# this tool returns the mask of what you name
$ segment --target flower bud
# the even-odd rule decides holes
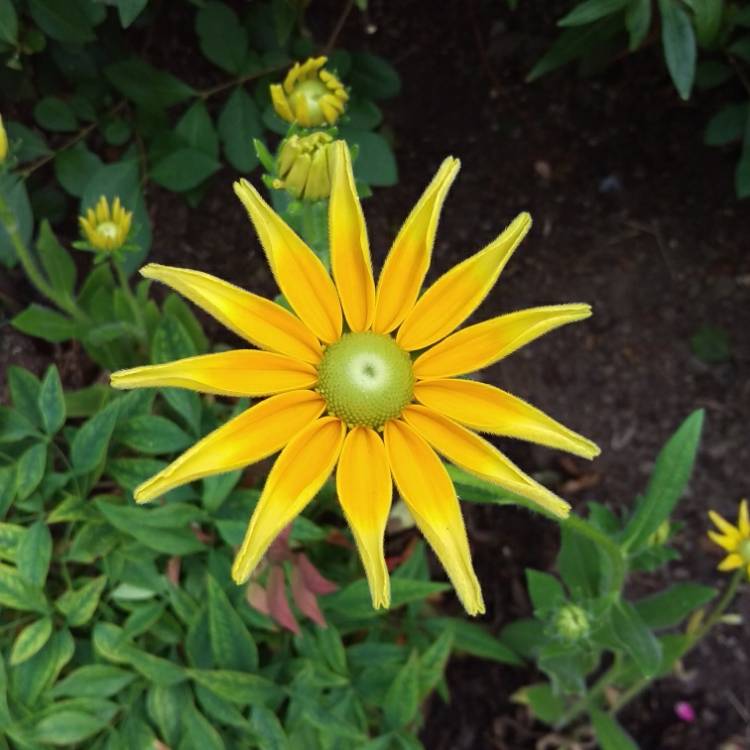
[[[590,629],[590,624],[589,617],[585,610],[576,604],[569,603],[562,606],[555,615],[553,625],[556,635],[563,640],[571,643],[582,640],[587,637]]]
[[[283,141],[280,147],[277,162],[277,178],[272,182],[275,189],[283,189],[296,199],[315,201],[327,198],[330,194],[333,162],[333,149],[334,139],[327,133],[319,132],[304,136],[292,135]]]
[[[308,128],[334,124],[345,110],[348,95],[342,84],[336,76],[323,68],[328,59],[324,57],[310,58],[302,64],[298,62],[291,68],[282,84],[274,84],[269,87],[274,108],[278,115],[287,122],[297,122],[303,127]]]
[[[106,197],[102,195],[94,208],[89,208],[85,216],[79,216],[79,223],[82,233],[90,246],[96,250],[111,252],[118,249],[124,245],[130,232],[132,219],[132,212],[126,210],[122,207],[119,197],[115,197],[111,207]]]

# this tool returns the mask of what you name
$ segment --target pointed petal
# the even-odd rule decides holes
[[[740,554],[736,553],[732,553],[723,559],[718,566],[718,570],[723,571],[729,571],[739,569],[743,564],[743,560]]]
[[[386,453],[382,440],[374,430],[364,427],[356,427],[347,434],[342,450],[337,471],[337,493],[344,513],[355,538],[366,573],[374,608],[388,607],[390,602],[390,583],[384,555],[384,535],[392,500],[392,483]]]
[[[385,447],[395,483],[417,524],[443,565],[466,611],[472,616],[485,612],[480,586],[472,566],[471,555],[459,503],[452,483],[443,464],[424,439],[403,421],[391,420],[385,424]]]
[[[417,382],[415,386],[415,398],[424,405],[461,423],[477,430],[521,439],[562,450],[591,459],[601,452],[594,443],[574,432],[524,401],[493,386],[474,381],[459,379],[442,379]]]
[[[501,271],[531,226],[531,217],[526,213],[521,213],[500,236],[482,250],[454,267],[442,276],[422,295],[404,321],[397,334],[397,342],[404,348],[410,351],[426,347],[449,334],[473,312],[493,287]]]
[[[518,349],[546,333],[563,325],[585,319],[591,315],[591,307],[586,304],[569,304],[563,305],[532,308],[500,316],[468,327],[449,336],[419,356],[414,363],[414,373],[417,378],[444,378],[468,373],[485,367],[509,355]]]
[[[569,515],[570,505],[524,473],[496,448],[478,435],[453,421],[425,407],[413,404],[404,409],[402,418],[410,425],[434,448],[454,464],[484,479],[538,503],[543,509],[563,519]]]
[[[389,252],[379,278],[373,327],[376,332],[387,333],[396,328],[413,308],[429,266],[440,214],[447,193],[460,168],[460,161],[451,157],[444,160],[435,176],[407,218]]]
[[[343,141],[336,141],[334,145],[334,164],[332,186],[329,205],[329,233],[332,271],[346,319],[352,331],[365,331],[370,327],[374,310],[375,292],[366,226],[354,180],[348,145]]]
[[[226,327],[248,341],[261,348],[279,352],[316,365],[321,359],[322,351],[319,343],[311,331],[297,318],[286,309],[266,299],[203,272],[154,264],[149,264],[140,270],[144,277],[157,280],[178,292],[203,309]]]
[[[236,583],[241,584],[247,580],[270,544],[280,531],[298,515],[319,490],[331,473],[339,456],[346,428],[339,419],[334,417],[324,417],[309,425],[292,439],[280,454],[269,474],[259,502],[255,509],[240,549],[233,564],[232,577]]]
[[[739,543],[741,536],[738,528],[732,525],[716,512],[712,510],[709,511],[709,516],[711,520],[720,531],[729,538]]]
[[[245,179],[234,183],[234,190],[244,205],[255,228],[274,276],[282,292],[297,315],[323,341],[330,343],[340,338],[342,327],[341,308],[334,284],[321,261],[303,241],[263,199],[257,190]]]
[[[309,388],[317,383],[317,370],[311,365],[285,355],[257,350],[232,350],[224,352],[187,358],[159,365],[137,367],[111,373],[111,387],[123,389],[142,387],[177,387],[213,394],[231,396],[257,396]]]
[[[731,537],[725,536],[714,531],[708,531],[708,535],[711,540],[728,552],[732,552],[737,549],[738,544],[737,540]]]
[[[134,497],[138,503],[146,502],[178,486],[194,480],[244,467],[278,451],[325,410],[325,402],[319,394],[309,391],[293,391],[265,399],[212,432],[189,449],[161,471],[135,489]]]
[[[737,527],[741,536],[746,538],[750,538],[750,514],[748,510],[748,501],[744,498],[740,503],[740,508],[738,516],[738,523]]]

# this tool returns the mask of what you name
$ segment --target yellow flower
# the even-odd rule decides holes
[[[711,520],[721,533],[712,530],[708,532],[708,537],[729,554],[722,560],[718,567],[719,571],[728,571],[743,568],[750,579],[750,515],[748,511],[748,501],[744,498],[740,504],[737,525],[733,526],[715,511],[709,511],[709,516]]]
[[[111,208],[105,196],[101,196],[95,207],[87,210],[86,216],[79,216],[79,223],[83,234],[91,246],[98,250],[107,251],[113,251],[119,249],[125,242],[130,231],[133,214],[122,207],[119,197],[115,197]]]
[[[557,516],[566,516],[570,506],[524,473],[473,429],[529,440],[590,458],[598,454],[598,447],[525,402],[500,389],[459,377],[498,361],[548,331],[591,315],[589,305],[577,304],[533,308],[504,315],[455,331],[483,301],[530,225],[530,216],[521,213],[496,240],[440,277],[419,296],[428,267],[442,203],[460,165],[456,159],[446,159],[401,228],[382,269],[377,289],[373,278],[367,234],[346,145],[339,141],[334,148],[334,172],[329,211],[333,280],[317,257],[245,179],[233,186],[254,224],[275,279],[294,312],[202,272],[149,264],[141,272],[181,293],[259,349],[235,350],[117,372],[111,376],[114,387],[178,387],[231,396],[269,396],[210,434],[134,491],[137,502],[148,501],[183,483],[247,465],[282,450],[271,470],[233,566],[234,581],[245,582],[274,538],[305,508],[338,464],[336,482],[339,500],[359,548],[375,607],[389,606],[390,590],[382,545],[392,497],[392,479],[415,520],[445,568],[466,610],[473,615],[485,610],[455,489],[438,453],[465,470],[526,497]]]
[[[0,115],[0,165],[4,162],[7,156],[8,152],[8,139],[6,130],[5,130],[2,118],[2,115]]]
[[[269,87],[274,108],[279,116],[287,122],[297,122],[304,127],[317,127],[325,124],[333,125],[344,112],[348,95],[342,84],[335,75],[324,69],[328,58],[323,57],[311,58],[301,64],[297,62],[287,74],[283,84],[274,84]]]
[[[295,198],[311,201],[320,200],[329,197],[331,184],[333,137],[326,133],[318,132],[302,137],[295,134],[284,140],[281,145],[277,162],[277,170],[279,178],[274,180],[273,187],[277,189],[284,189]]]

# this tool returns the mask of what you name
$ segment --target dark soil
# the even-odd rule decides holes
[[[593,498],[615,509],[628,508],[645,485],[659,447],[694,408],[706,409],[705,433],[694,479],[675,517],[685,525],[676,543],[683,557],[657,575],[638,575],[632,586],[639,595],[686,578],[719,586],[726,580],[716,571],[717,553],[705,538],[708,507],[734,517],[738,499],[748,493],[746,468],[750,463],[750,210],[733,196],[734,153],[704,147],[701,132],[716,103],[699,95],[688,105],[678,100],[655,49],[620,61],[593,79],[578,79],[572,69],[527,85],[523,77],[555,36],[555,20],[566,3],[524,0],[514,14],[499,0],[444,3],[413,0],[371,2],[367,15],[354,11],[342,29],[341,46],[374,51],[394,62],[404,81],[401,95],[385,105],[387,130],[392,133],[401,174],[398,187],[377,192],[365,205],[376,262],[381,261],[401,222],[445,155],[460,156],[464,167],[445,205],[430,278],[491,240],[521,210],[530,210],[536,224],[477,317],[536,305],[585,300],[595,307],[593,319],[551,334],[486,372],[486,379],[518,394],[599,443],[603,455],[591,464],[544,449],[518,444],[502,444],[525,469],[558,474],[560,490],[581,513]],[[680,675],[666,678],[635,700],[619,717],[643,749],[750,747],[750,606],[747,595],[737,606],[745,624],[721,627],[686,660]],[[540,678],[533,672],[457,657],[449,667],[450,706],[435,698],[427,707],[422,739],[428,750],[507,749],[574,747],[557,742],[510,699],[515,690]],[[217,178],[199,208],[190,210],[180,197],[154,189],[149,197],[155,234],[151,260],[206,270],[258,292],[272,292],[273,284],[248,221],[231,191],[231,173]],[[493,630],[530,611],[523,582],[525,567],[551,568],[557,545],[556,527],[519,510],[465,505],[475,562],[489,611],[482,621]],[[89,368],[66,351],[42,347],[3,327],[0,362],[18,362],[39,370],[51,356],[67,356],[66,382],[76,386]],[[731,358],[721,365],[706,365],[691,352],[690,338],[705,324],[724,329],[730,337]],[[340,11],[340,3],[320,0],[308,12],[318,39],[326,39]],[[202,67],[189,79],[195,56],[170,57],[188,81],[205,83]],[[677,719],[674,703],[689,700],[698,715],[692,724]],[[0,291],[13,297],[8,283]]]

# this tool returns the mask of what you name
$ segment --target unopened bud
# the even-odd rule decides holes
[[[326,198],[330,195],[333,159],[333,137],[326,133],[319,132],[304,136],[292,135],[281,144],[277,161],[277,170],[278,176],[273,183],[273,188],[285,190],[296,199],[315,201]]]
[[[554,619],[554,628],[557,635],[562,639],[569,642],[575,642],[584,638],[588,635],[590,628],[590,624],[589,617],[585,610],[576,604],[569,603],[561,607],[557,612]]]

